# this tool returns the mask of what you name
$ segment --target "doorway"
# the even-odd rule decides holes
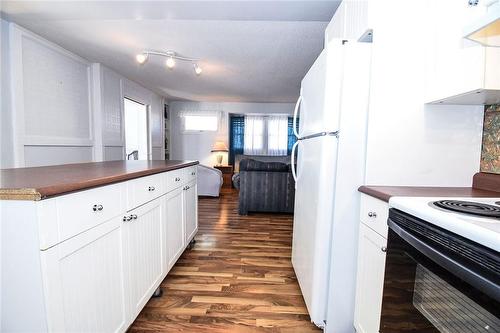
[[[124,97],[125,133],[126,159],[131,160],[147,160],[149,152],[148,114],[148,106]]]

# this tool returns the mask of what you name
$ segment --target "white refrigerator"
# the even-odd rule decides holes
[[[296,134],[298,140],[292,152],[292,169],[296,183],[295,206],[293,231],[292,262],[312,322],[330,332],[354,332],[353,322],[359,204],[357,189],[364,182],[367,111],[368,107],[371,49],[370,44],[332,40],[319,56],[302,81],[300,96],[295,109],[294,121],[299,121],[299,129]]]

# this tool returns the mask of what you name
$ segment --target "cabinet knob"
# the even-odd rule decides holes
[[[124,222],[127,222],[133,219],[132,218],[131,216],[124,216],[123,219]]]
[[[377,216],[376,212],[369,212],[368,215],[370,217],[376,218]]]
[[[387,252],[387,248],[388,247],[384,246],[382,247],[381,248],[382,253],[383,252]]]
[[[132,217],[130,218],[136,220],[138,217],[136,214],[133,214],[129,217]]]
[[[180,181],[180,179],[181,178],[177,177],[175,179],[176,182]]]
[[[191,175],[193,175],[193,176],[197,174],[194,172],[192,172]]]
[[[155,187],[153,186],[149,186],[148,189],[148,191],[154,191],[155,189]]]
[[[95,204],[94,206],[93,204],[92,210],[95,212],[104,210],[103,209],[103,205],[99,204]]]

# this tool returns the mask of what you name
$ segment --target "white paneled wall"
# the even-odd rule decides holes
[[[14,24],[2,20],[2,101],[1,168],[18,167],[124,159],[124,145],[123,98],[128,97],[148,106],[150,133],[150,158],[163,159],[163,110],[164,98],[99,64],[91,64],[86,60]]]

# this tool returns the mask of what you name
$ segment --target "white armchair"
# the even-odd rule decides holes
[[[198,167],[198,196],[206,196],[219,197],[220,192],[223,182],[222,172],[220,170],[207,166],[199,164]]]

